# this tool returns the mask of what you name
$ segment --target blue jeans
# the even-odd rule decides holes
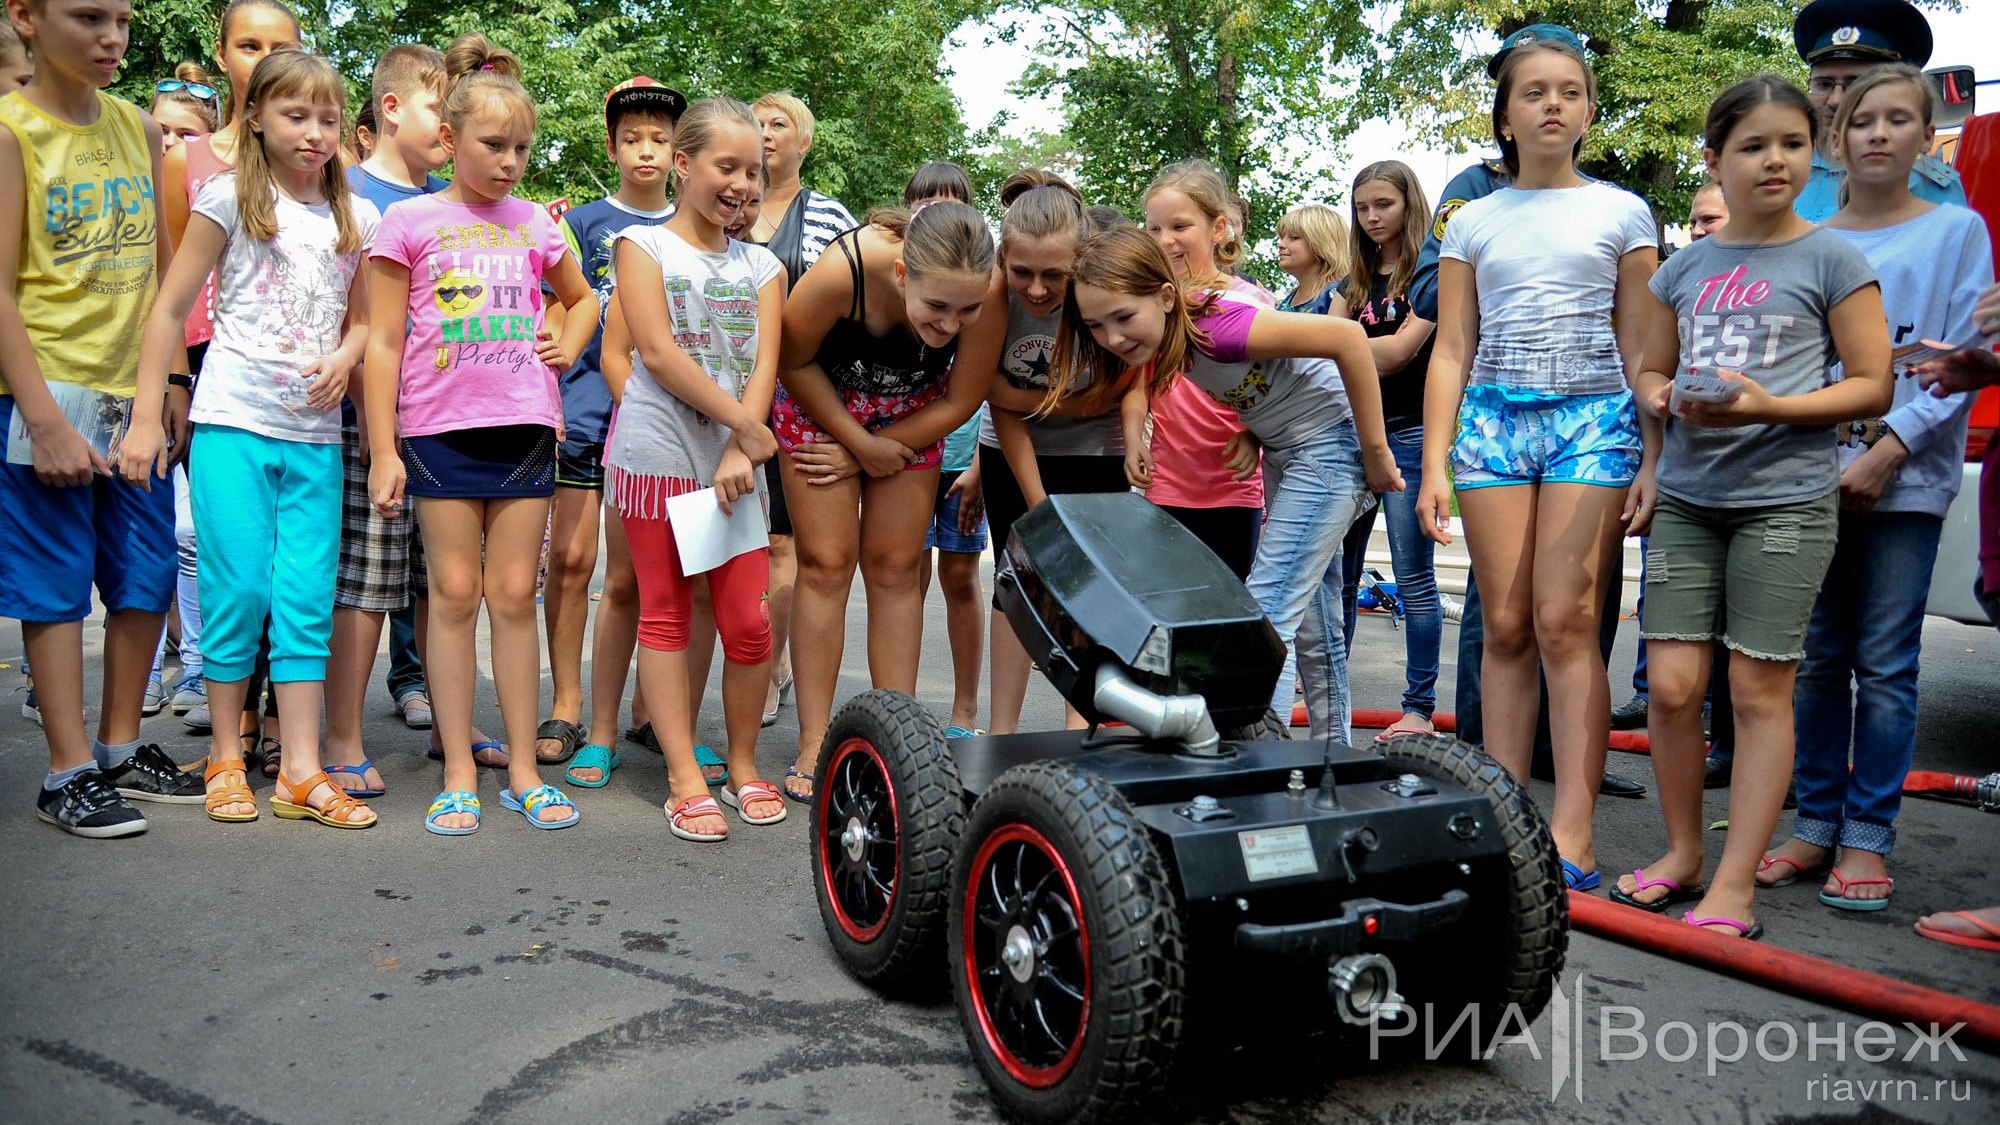
[[[1443,625],[1434,568],[1434,543],[1420,531],[1415,504],[1422,481],[1422,427],[1409,427],[1389,434],[1389,443],[1397,466],[1402,470],[1406,487],[1402,492],[1380,494],[1380,509],[1370,509],[1357,519],[1344,543],[1342,604],[1346,640],[1350,647],[1356,624],[1355,594],[1365,562],[1365,553],[1378,510],[1385,514],[1393,572],[1405,613],[1406,688],[1402,698],[1402,711],[1429,717],[1435,710]]]
[[[202,685],[203,665],[200,650],[201,621],[197,583],[196,543],[186,467],[178,464],[172,471],[175,494],[175,534],[179,569],[176,584],[176,602],[181,631],[178,654],[183,671],[174,688],[189,684]],[[166,633],[163,627],[161,642],[157,649],[151,672],[151,679],[160,680],[166,649]]]
[[[427,685],[422,665],[418,658],[415,640],[416,597],[401,610],[388,614],[390,627],[390,666],[386,676],[386,684],[393,700],[410,691],[427,691]]]
[[[1799,840],[1822,847],[1840,846],[1888,855],[1893,846],[1903,783],[1914,754],[1918,713],[1918,680],[1923,618],[1943,520],[1921,513],[1841,511],[1835,556],[1812,611],[1795,693],[1798,812],[1794,833]]]
[[[1338,615],[1343,540],[1354,518],[1374,500],[1367,490],[1355,428],[1349,420],[1289,449],[1264,449],[1266,515],[1264,528],[1246,585],[1288,649],[1295,652],[1298,678],[1304,682],[1311,737],[1347,739],[1350,716],[1346,651]],[[1289,667],[1281,672],[1272,697],[1272,709],[1282,716],[1291,713],[1295,675]]]

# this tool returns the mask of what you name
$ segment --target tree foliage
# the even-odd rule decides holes
[[[908,173],[925,160],[967,158],[968,138],[942,62],[943,42],[955,26],[986,9],[984,0],[684,0],[546,0],[536,6],[489,0],[303,0],[298,4],[308,46],[328,56],[350,81],[350,113],[365,95],[374,58],[394,42],[421,41],[443,46],[456,35],[477,30],[519,55],[542,116],[535,159],[520,191],[530,198],[588,200],[616,189],[616,172],[604,151],[603,96],[608,87],[641,72],[682,90],[692,99],[725,93],[747,100],[786,87],[811,105],[821,124],[804,172],[807,183],[860,209],[898,199]],[[186,57],[213,67],[219,0],[148,0],[135,13],[133,43],[117,91],[144,106],[151,100],[153,83]]]

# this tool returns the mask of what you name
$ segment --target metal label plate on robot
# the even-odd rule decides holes
[[[1318,867],[1309,832],[1304,825],[1293,825],[1283,828],[1247,830],[1237,834],[1248,877],[1253,882],[1318,873]]]

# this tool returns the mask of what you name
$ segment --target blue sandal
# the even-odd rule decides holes
[[[1566,859],[1560,859],[1563,881],[1568,889],[1585,892],[1595,890],[1601,883],[1600,871],[1594,869],[1586,874],[1579,866]]]
[[[694,756],[699,767],[705,770],[718,766],[723,767],[721,775],[713,777],[704,776],[704,781],[711,787],[725,785],[729,777],[726,760],[714,750],[705,744],[696,744],[694,748]]]
[[[365,778],[368,771],[376,768],[373,762],[365,758],[357,765],[326,765],[323,771],[329,775],[344,774],[363,778],[363,787],[344,790],[348,795],[358,798],[375,798],[385,796],[383,788],[367,788]]]
[[[517,797],[508,789],[503,789],[499,795],[502,806],[509,810],[521,813],[532,826],[545,830],[555,830],[570,827],[580,822],[580,812],[566,794],[552,785],[542,784]],[[549,805],[572,808],[571,816],[558,821],[543,821],[537,815],[540,808]]]
[[[621,763],[618,751],[602,745],[592,743],[585,745],[575,753],[565,772],[566,780],[573,785],[589,788],[601,788],[608,784],[612,771]],[[600,776],[595,780],[582,779],[575,775],[578,769],[597,769]]]
[[[450,836],[461,836],[473,834],[478,828],[477,818],[481,815],[481,802],[475,793],[460,790],[441,792],[430,805],[425,818],[425,829],[435,834]],[[469,813],[475,817],[475,823],[470,827],[451,828],[438,825],[437,820],[440,816]]]
[[[480,759],[479,755],[482,750],[489,750],[506,754],[508,749],[497,740],[485,739],[473,743],[471,749],[476,767],[486,769],[508,769],[508,763],[503,761],[497,763]],[[436,761],[446,761],[443,749],[435,744],[427,748],[427,757]]]

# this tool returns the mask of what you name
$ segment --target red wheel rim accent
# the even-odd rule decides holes
[[[820,878],[839,927],[852,941],[865,944],[880,936],[894,910],[900,875],[900,823],[897,796],[882,754],[867,740],[856,736],[840,743],[827,767],[825,790],[814,803],[814,828],[820,843]],[[842,838],[857,821],[869,837],[858,856],[852,854]]]
[[[963,906],[963,960],[968,998],[987,1048],[1012,1078],[1031,1088],[1050,1088],[1070,1076],[1081,1053],[1090,1014],[1091,964],[1087,924],[1074,877],[1058,849],[1037,829],[1019,822],[1002,825],[983,841],[972,864]],[[1004,965],[1001,950],[1016,926],[1039,946],[1029,982],[1013,980],[1013,970]],[[1004,917],[1010,924],[995,928],[995,919]],[[1026,1055],[1039,1037],[1041,1049]],[[1023,886],[1023,878],[1034,878],[1034,886]],[[1033,1026],[1025,1021],[1030,1015],[1039,1017]]]

